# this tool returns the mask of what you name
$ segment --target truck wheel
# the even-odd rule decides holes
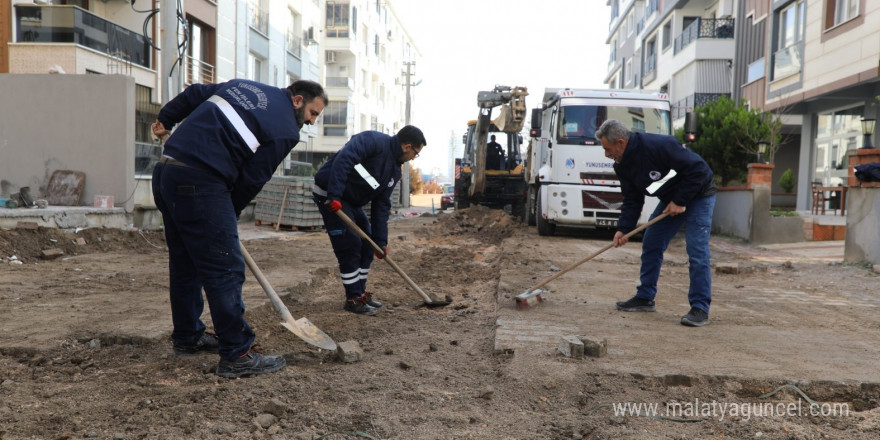
[[[536,191],[534,185],[528,185],[528,193],[524,209],[524,221],[530,226],[535,226],[535,203]]]
[[[511,214],[518,219],[521,220],[523,219],[526,211],[524,202],[520,201],[519,202],[515,202],[511,204]]]
[[[551,223],[544,219],[542,215],[541,216],[542,209],[539,196],[536,200],[536,209],[535,213],[537,230],[540,236],[550,236],[554,235],[555,231],[556,225]]]

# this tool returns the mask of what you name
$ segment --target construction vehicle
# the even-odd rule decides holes
[[[569,89],[547,88],[544,94],[541,107],[532,110],[531,116],[530,139],[526,155],[524,179],[527,184],[524,219],[530,225],[535,225],[541,236],[554,235],[557,226],[605,229],[616,229],[623,200],[619,182],[613,169],[613,160],[606,158],[601,144],[595,137],[595,132],[606,119],[617,119],[634,131],[671,135],[670,103],[666,94],[640,91]],[[646,197],[639,224],[646,223],[658,202],[656,198]]]
[[[454,202],[457,209],[465,208],[476,204],[498,209],[509,209],[510,214],[522,217],[524,210],[524,197],[526,185],[523,176],[524,170],[521,159],[520,148],[523,142],[522,132],[526,114],[525,98],[528,94],[526,87],[497,86],[491,91],[478,91],[477,103],[480,109],[477,119],[468,122],[467,132],[463,135],[464,149],[462,157],[455,159],[455,179]],[[494,134],[505,153],[499,169],[487,169],[487,148],[488,140]],[[498,118],[492,120],[492,110],[500,106]]]

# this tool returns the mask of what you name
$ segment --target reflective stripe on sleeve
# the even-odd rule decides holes
[[[649,195],[652,195],[663,186],[666,182],[675,177],[677,173],[674,169],[670,169],[669,173],[666,176],[659,180],[654,182],[645,189]]]
[[[378,188],[380,184],[376,180],[365,168],[362,164],[357,164],[354,168],[360,175],[374,190]]]
[[[234,109],[231,104],[221,97],[217,95],[214,95],[208,100],[218,106],[218,107],[252,151],[256,152],[260,144],[255,135],[250,130],[240,116]]]

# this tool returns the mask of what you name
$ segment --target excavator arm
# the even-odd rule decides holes
[[[491,91],[479,91],[477,99],[480,112],[474,132],[474,154],[471,178],[472,182],[468,192],[471,197],[479,196],[485,189],[487,135],[492,124],[500,131],[508,133],[519,133],[523,128],[526,112],[525,98],[528,94],[526,87],[497,86]],[[494,108],[500,106],[499,113],[496,119],[492,120],[491,115]]]

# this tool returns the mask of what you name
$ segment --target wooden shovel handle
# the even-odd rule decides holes
[[[375,243],[357,224],[353,222],[351,218],[340,209],[336,213],[346,224],[364,240],[368,241],[373,248],[378,254],[383,255],[383,259],[415,290],[422,296],[426,303],[430,304],[434,302],[411,278],[407,276],[405,272],[386,254],[384,250]]]
[[[527,291],[530,292],[538,289],[573,269],[613,247],[613,241],[604,247],[585,258],[573,264],[538,284]],[[641,226],[624,235],[624,238],[629,239],[629,238],[668,216],[669,212],[664,212],[648,222]]]

